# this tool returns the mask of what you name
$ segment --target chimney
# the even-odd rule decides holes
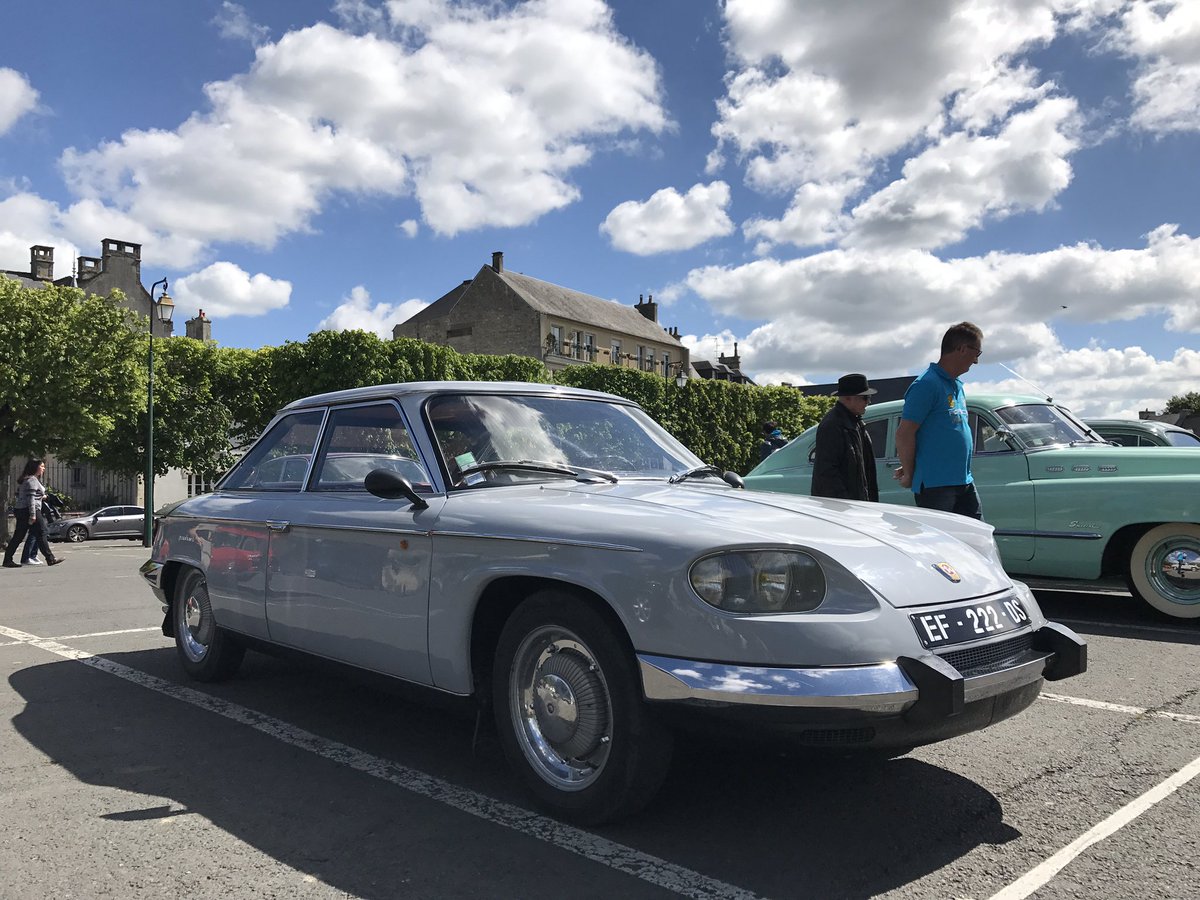
[[[503,251],[494,251],[492,255],[492,268],[497,273],[501,273],[504,271],[503,260]]]
[[[648,300],[642,301],[642,295],[639,294],[639,300],[634,308],[649,320],[657,324],[658,320],[657,313],[658,305],[654,302],[651,293]]]
[[[76,279],[80,285],[93,278],[103,271],[102,260],[94,257],[82,257],[78,257]]]
[[[53,281],[54,251],[52,247],[35,245],[30,248],[31,261],[30,266],[30,274],[32,278],[40,280]]]
[[[204,311],[200,309],[196,317],[185,322],[185,331],[186,337],[204,341],[211,341],[211,321],[205,315]]]
[[[140,281],[140,253],[141,245],[119,240],[106,238],[102,240],[102,250],[103,266],[106,271],[110,269],[110,262],[118,259],[129,260],[132,267],[134,277]]]
[[[719,357],[719,363],[734,369],[740,369],[740,357],[738,353],[738,343],[735,342],[732,356],[726,356],[722,353]]]

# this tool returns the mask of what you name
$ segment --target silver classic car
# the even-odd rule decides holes
[[[987,522],[995,527],[995,536],[1006,570],[1019,576],[1077,581],[1123,578],[1133,594],[1167,615],[1182,618],[1200,618],[1200,455],[1193,447],[1117,447],[1080,421],[1066,408],[1036,397],[974,394],[967,396],[968,420],[974,441],[972,471]],[[749,473],[744,484],[754,490],[810,493],[816,428],[810,428]],[[898,485],[891,473],[900,464],[894,442],[903,407],[902,400],[870,405],[863,417],[874,447],[881,502],[913,505],[913,492]]]
[[[628,400],[591,391],[539,384],[442,382],[389,385],[310,397],[285,407],[214,492],[187,500],[162,516],[143,574],[164,606],[164,633],[175,638],[182,667],[196,680],[217,680],[234,674],[247,647],[282,646],[474,700],[492,712],[504,752],[538,801],[556,815],[587,824],[631,814],[648,801],[667,772],[675,727],[695,723],[743,732],[749,725],[799,746],[894,753],[989,726],[1026,708],[1046,681],[1070,677],[1086,669],[1086,644],[1068,629],[1046,621],[1030,591],[1001,568],[990,525],[941,513],[744,491],[737,476],[706,465]]]

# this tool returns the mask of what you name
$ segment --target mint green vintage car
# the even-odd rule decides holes
[[[977,394],[968,397],[969,421],[974,437],[973,475],[1006,569],[1012,575],[1078,580],[1124,577],[1132,593],[1168,615],[1184,618],[1200,618],[1200,449],[1116,447],[1102,440],[1066,408],[1034,397]],[[814,426],[766,459],[744,479],[748,489],[803,494],[810,493],[816,430]],[[895,401],[868,406],[864,419],[874,444],[881,502],[913,505],[913,494],[893,479],[892,472],[899,464],[894,443],[903,403]],[[849,501],[823,500],[834,505]]]

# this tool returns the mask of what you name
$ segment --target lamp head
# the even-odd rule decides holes
[[[156,304],[157,316],[161,322],[168,323],[172,321],[175,304],[171,297],[166,293],[166,289],[164,286],[164,292]]]

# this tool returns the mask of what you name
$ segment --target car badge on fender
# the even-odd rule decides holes
[[[959,583],[962,579],[958,572],[949,564],[945,562],[941,562],[932,565],[933,568],[953,583]]]

